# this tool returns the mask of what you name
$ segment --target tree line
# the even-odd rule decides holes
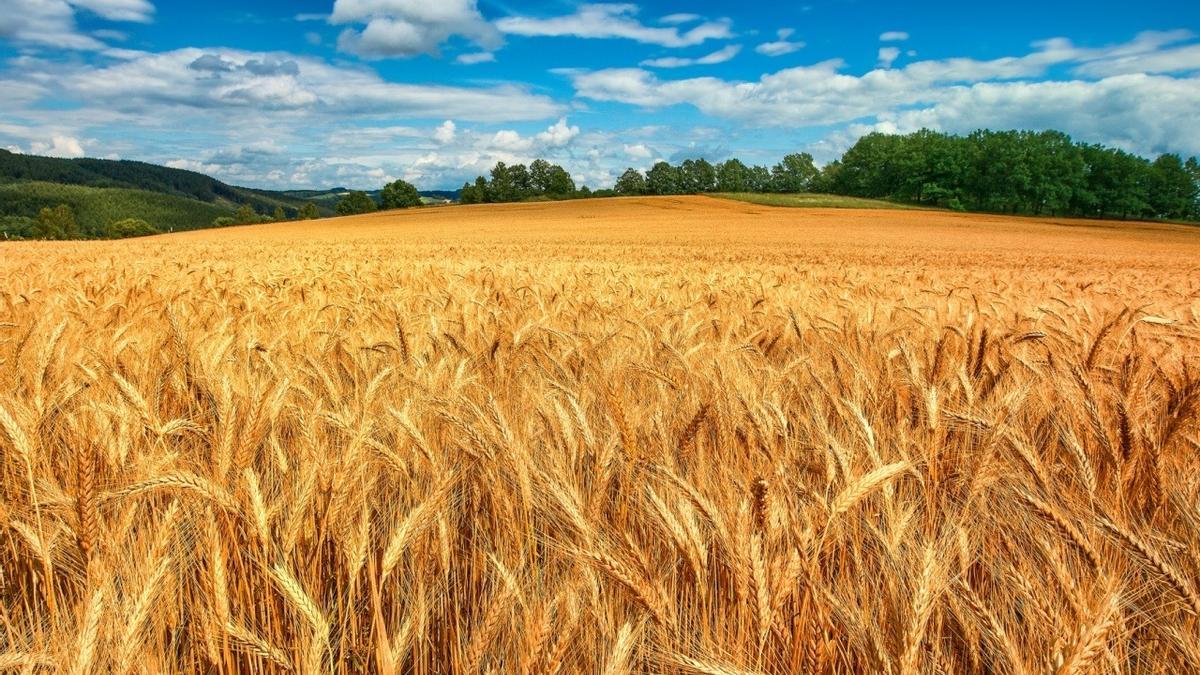
[[[905,135],[870,134],[860,139],[839,159],[818,170],[810,154],[790,154],[772,168],[745,165],[736,158],[714,165],[705,160],[687,160],[676,166],[661,161],[644,173],[631,167],[618,179],[614,191],[620,195],[672,195],[716,192],[785,193],[819,192],[970,211],[1131,219],[1200,220],[1200,160],[1167,153],[1151,160],[1115,148],[1075,142],[1068,135],[1055,131],[976,131],[966,137],[925,130]]]
[[[35,218],[8,216],[0,218],[0,232],[4,238],[52,240],[103,239],[120,239],[153,235],[162,232],[146,221],[138,218],[125,218],[112,221],[102,228],[89,230],[82,227],[77,220],[74,210],[66,203],[53,207],[45,207],[40,210]]]
[[[1195,157],[1185,160],[1177,154],[1162,154],[1153,161],[1115,148],[1072,141],[1068,135],[1055,131],[978,131],[963,137],[924,130],[906,135],[871,134],[862,138],[839,159],[824,168],[822,177],[830,192],[853,196],[890,199],[903,202],[968,210],[1019,214],[1183,220],[1200,220],[1200,163]]]
[[[563,167],[538,158],[527,167],[523,164],[509,165],[503,162],[497,163],[490,173],[490,179],[480,175],[473,183],[465,183],[460,191],[460,202],[464,204],[499,203],[538,200],[557,200],[577,198],[583,196],[605,196],[593,192],[585,186],[578,190],[569,172]]]
[[[380,193],[380,199],[378,203],[368,194],[362,191],[352,191],[345,195],[336,205],[336,213],[340,216],[358,215],[373,212],[381,208],[388,210],[401,209],[421,206],[423,202],[420,194],[416,187],[404,180],[396,180],[384,187]]]

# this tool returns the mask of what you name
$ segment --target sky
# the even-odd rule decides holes
[[[273,189],[346,187],[371,190],[400,177],[424,189],[455,189],[501,160],[512,164],[542,157],[567,167],[578,183],[607,188],[626,167],[645,169],[660,160],[740,158],[748,163],[772,164],[788,152],[809,152],[821,163],[832,161],[866,132],[903,133],[927,128],[963,134],[978,128],[1060,129],[1078,139],[1152,156],[1166,152],[1200,156],[1200,1],[1103,1],[907,2],[863,0],[801,0],[787,3],[648,0],[636,4],[501,0],[282,0],[185,2],[162,0],[0,0],[0,148],[34,154],[134,159],[199,171],[234,184]]]

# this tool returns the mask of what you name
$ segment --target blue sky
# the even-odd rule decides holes
[[[397,177],[427,189],[456,187],[499,161],[526,162],[540,155],[565,165],[580,183],[607,187],[624,168],[693,157],[772,163],[787,152],[808,151],[825,163],[869,131],[906,132],[926,127],[961,133],[977,128],[1058,128],[1086,141],[1114,145],[1142,154],[1200,154],[1200,3],[1146,0],[1136,3],[1097,2],[911,3],[835,0],[782,3],[648,1],[639,3],[520,2],[513,0],[328,0],[188,3],[163,0],[0,0],[0,147],[40,154],[129,158],[198,170],[237,184],[272,188],[333,187],[375,188]]]

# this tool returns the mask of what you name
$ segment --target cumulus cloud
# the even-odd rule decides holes
[[[501,18],[495,25],[504,33],[525,36],[586,38],[593,39],[624,39],[671,48],[694,46],[710,40],[722,40],[732,38],[731,22],[726,19],[703,22],[683,32],[679,26],[699,20],[693,15],[674,15],[663,18],[668,27],[643,25],[636,17],[640,8],[632,4],[601,3],[581,5],[574,14],[547,18],[523,17],[516,16]]]
[[[323,60],[280,53],[258,53],[227,49],[204,50],[188,48],[162,53],[140,53],[137,57],[110,65],[80,65],[59,74],[56,85],[61,95],[118,111],[132,113],[169,106],[208,110],[253,108],[258,115],[268,111],[290,111],[315,115],[384,114],[420,118],[441,117],[480,121],[535,120],[558,115],[562,107],[545,96],[532,94],[520,87],[503,85],[480,88],[393,83],[366,68],[331,65]]]
[[[580,131],[580,127],[569,125],[565,117],[559,119],[557,123],[537,135],[537,140],[546,147],[562,147],[570,143],[573,139],[579,135]]]
[[[107,47],[103,40],[113,37],[102,30],[90,35],[80,32],[75,18],[79,13],[85,12],[109,21],[147,23],[153,19],[154,7],[148,0],[5,0],[3,9],[0,13],[0,38],[22,45],[84,51],[96,51]]]
[[[786,55],[803,49],[806,45],[804,42],[795,41],[791,41],[790,38],[794,33],[794,29],[786,28],[777,31],[777,40],[761,44],[756,47],[756,52],[768,56],[774,57]]]
[[[57,135],[52,137],[47,141],[36,141],[31,144],[31,153],[39,155],[45,155],[57,157],[74,158],[84,157],[85,153],[82,143],[74,137]]]
[[[881,42],[898,42],[907,41],[910,37],[909,33],[901,31],[889,31],[881,34],[879,38]]]
[[[623,148],[625,154],[634,159],[643,160],[651,158],[653,156],[653,152],[644,144],[640,144],[628,145],[624,145]]]
[[[439,0],[435,3],[424,0],[336,0],[329,22],[335,25],[363,26],[347,28],[340,34],[338,42],[340,50],[368,58],[411,57],[423,54],[437,55],[441,45],[454,36],[460,36],[486,50],[497,49],[501,43],[501,35],[480,13],[475,0]]]
[[[644,61],[640,64],[647,67],[662,68],[676,68],[700,65],[714,65],[727,62],[735,58],[742,50],[741,45],[731,45],[699,58],[663,57]]]
[[[594,100],[619,102],[652,109],[684,104],[715,117],[758,126],[810,127],[878,121],[921,120],[931,127],[960,129],[982,127],[1056,128],[1142,152],[1155,152],[1170,145],[1188,153],[1200,151],[1200,78],[1145,74],[1108,76],[1098,80],[1040,81],[1053,66],[1101,73],[1134,59],[1161,63],[1161,68],[1187,68],[1189,52],[1182,47],[1166,52],[1160,48],[1182,38],[1179,33],[1142,35],[1128,43],[1095,49],[1081,48],[1064,39],[1042,41],[1028,54],[983,61],[966,58],[919,61],[898,69],[881,68],[859,75],[846,74],[844,61],[836,59],[768,74],[755,81],[728,81],[711,77],[665,80],[644,69],[625,68],[571,74],[578,96]],[[898,52],[880,53],[887,66]]]
[[[457,126],[453,121],[447,120],[434,131],[433,138],[442,145],[451,143],[455,140],[457,133]]]

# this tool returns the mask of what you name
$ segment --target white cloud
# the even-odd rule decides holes
[[[75,19],[80,12],[87,12],[109,21],[149,23],[154,15],[154,6],[146,0],[5,0],[0,8],[0,39],[7,39],[19,44],[68,50],[95,51],[103,49],[105,45],[101,38],[105,38],[104,32],[98,31],[92,35],[80,33]]]
[[[443,124],[438,127],[434,132],[433,137],[437,142],[444,145],[451,143],[455,140],[457,132],[457,128],[454,122],[450,120],[446,120]]]
[[[978,128],[1059,129],[1086,140],[1101,142],[1141,154],[1172,152],[1200,155],[1200,77],[1174,78],[1157,75],[1134,74],[1116,76],[1096,81],[979,83],[969,88],[957,88],[945,93],[935,105],[887,116],[901,133],[927,127],[962,133]]]
[[[879,36],[879,40],[883,42],[898,42],[907,41],[910,37],[909,33],[901,31],[889,31],[883,33]]]
[[[804,42],[792,41],[789,39],[794,33],[793,29],[788,28],[777,31],[778,40],[761,44],[756,47],[756,52],[768,56],[774,57],[786,55],[803,49],[806,45]]]
[[[730,45],[717,51],[701,57],[695,58],[665,57],[643,61],[640,65],[657,68],[675,68],[699,65],[713,65],[728,62],[737,56],[743,48],[739,45]]]
[[[416,118],[452,118],[481,121],[534,120],[558,115],[562,107],[545,96],[531,94],[519,87],[504,85],[483,88],[406,84],[386,81],[370,69],[331,65],[320,59],[280,53],[258,53],[227,49],[204,50],[189,48],[161,53],[143,53],[124,62],[105,66],[79,65],[60,74],[55,84],[61,95],[114,111],[132,113],[169,106],[205,110],[252,110],[269,119],[271,111],[326,115],[386,115]]]
[[[513,152],[524,152],[530,150],[533,146],[533,140],[528,138],[522,137],[519,132],[512,130],[502,130],[495,133],[489,146],[490,148]]]
[[[539,133],[536,138],[538,142],[547,147],[562,147],[570,143],[575,137],[579,135],[580,131],[579,126],[570,126],[565,117],[559,119],[557,123],[553,125],[543,132]]]
[[[900,55],[901,51],[899,48],[893,47],[885,47],[879,49],[878,56],[878,65],[882,68],[891,68],[892,65]]]
[[[636,144],[632,145],[624,145],[623,148],[625,154],[632,158],[642,160],[651,158],[653,156],[653,152],[644,144]]]
[[[154,5],[147,0],[69,0],[74,7],[90,11],[103,18],[114,21],[149,23],[155,11]]]
[[[1200,78],[1142,74],[1088,80],[1031,82],[1056,66],[1100,70],[1134,57],[1150,62],[1164,61],[1163,68],[1190,63],[1187,50],[1147,52],[1152,44],[1169,44],[1178,34],[1141,35],[1132,42],[1099,49],[1082,49],[1062,39],[1040,42],[1029,54],[983,61],[965,58],[919,61],[897,69],[877,69],[858,76],[844,73],[841,59],[778,71],[751,82],[727,81],[711,77],[665,80],[643,69],[614,69],[570,74],[579,96],[600,101],[614,101],[654,109],[683,104],[693,106],[706,115],[761,127],[802,127],[920,119],[931,127],[963,129],[981,127],[1055,128],[1142,152],[1157,152],[1169,146],[1188,153],[1200,151]],[[889,61],[894,53],[885,52],[880,59]]]
[[[343,31],[338,40],[339,49],[368,58],[409,57],[425,54],[437,55],[441,45],[454,36],[461,36],[486,50],[497,49],[501,43],[500,33],[480,14],[475,0],[439,0],[432,2],[425,0],[336,0],[329,22],[335,25],[365,25],[362,29],[348,28]]]
[[[588,38],[593,39],[607,39],[620,38],[672,48],[677,48],[697,45],[710,40],[724,40],[732,37],[731,22],[726,19],[703,22],[683,32],[678,25],[667,27],[646,26],[635,18],[638,8],[635,4],[581,4],[575,14],[549,18],[517,17],[506,17],[496,21],[496,26],[504,33],[527,36]],[[679,15],[665,18],[682,19]]]
[[[84,157],[85,153],[82,143],[74,137],[55,135],[48,142],[42,141],[31,143],[31,154],[59,157],[72,158]]]
[[[1181,30],[1164,32],[1145,32],[1140,34],[1131,42],[1106,49],[1093,50],[1077,49],[1082,65],[1075,68],[1075,73],[1087,77],[1101,77],[1120,74],[1145,73],[1174,73],[1200,70],[1200,44],[1173,46],[1196,37],[1191,31]]]
[[[681,25],[700,21],[704,18],[698,14],[688,13],[675,13],[660,18],[659,22],[663,24],[672,25]]]
[[[493,52],[476,52],[474,53],[468,53],[460,54],[456,59],[457,63],[465,65],[474,65],[482,63],[489,63],[497,61]]]

